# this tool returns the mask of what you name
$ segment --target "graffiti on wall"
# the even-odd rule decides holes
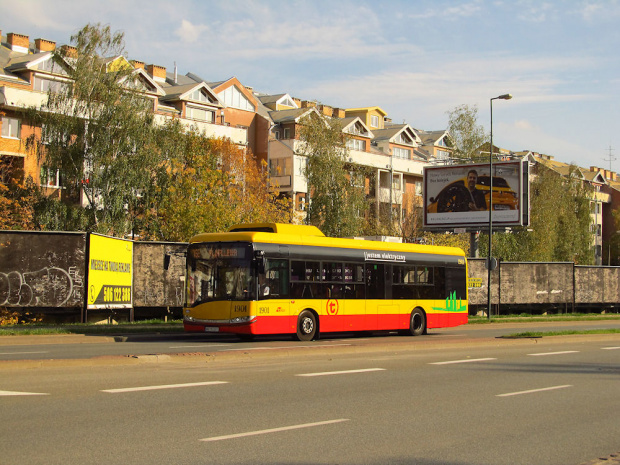
[[[45,267],[36,271],[18,271],[0,272],[0,305],[8,306],[39,307],[58,307],[81,306],[83,302],[84,290],[84,281],[79,269],[73,266],[66,269],[55,267]]]

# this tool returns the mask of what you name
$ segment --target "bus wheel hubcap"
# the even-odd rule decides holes
[[[312,332],[313,328],[313,323],[311,319],[309,318],[305,318],[302,323],[302,329],[305,334],[309,334]]]

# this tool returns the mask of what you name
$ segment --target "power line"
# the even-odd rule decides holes
[[[609,170],[612,171],[612,162],[617,160],[617,159],[612,153],[612,148],[610,144],[608,151],[609,149],[609,157],[607,158],[603,158],[604,161],[609,161]]]

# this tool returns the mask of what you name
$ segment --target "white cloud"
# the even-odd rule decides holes
[[[529,150],[553,156],[559,160],[568,163],[575,163],[582,166],[589,166],[592,162],[585,161],[595,159],[592,147],[581,145],[580,140],[575,138],[566,137],[566,130],[552,126],[543,128],[524,120],[512,122],[494,122],[494,134],[500,135],[498,145],[514,151]]]
[[[208,26],[204,25],[193,25],[190,21],[183,19],[179,28],[174,32],[183,42],[190,43],[196,42],[205,31],[208,31]]]
[[[518,19],[529,22],[540,23],[545,22],[556,17],[558,12],[553,4],[548,2],[540,2],[536,0],[533,1],[529,0],[524,0],[516,4],[519,10]]]
[[[441,18],[441,20],[446,21],[457,20],[462,18],[474,16],[482,10],[482,4],[481,0],[478,0],[453,6],[429,8],[423,11],[417,11],[406,16],[410,19],[419,20],[426,20],[436,18]]]
[[[521,130],[529,130],[533,129],[533,126],[531,122],[526,120],[517,120],[519,121],[515,121],[514,126],[516,129]]]

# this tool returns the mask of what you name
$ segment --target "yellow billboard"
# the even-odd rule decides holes
[[[133,243],[132,241],[93,234],[89,234],[88,276],[88,298],[87,309],[116,308],[132,308],[133,280]]]

